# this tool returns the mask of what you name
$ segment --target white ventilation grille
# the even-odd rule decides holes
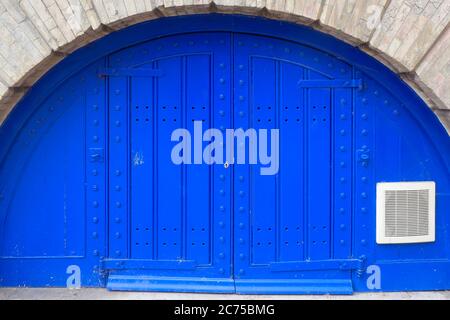
[[[377,186],[377,244],[423,243],[435,241],[435,182],[403,182],[401,183],[379,183]]]

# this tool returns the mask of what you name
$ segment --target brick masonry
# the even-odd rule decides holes
[[[426,101],[450,132],[450,0],[225,0],[0,0],[0,123],[5,119],[14,106],[34,83],[48,70],[62,59],[65,55],[108,33],[142,21],[154,19],[163,16],[183,15],[197,13],[219,12],[257,15],[309,25],[361,48],[384,63],[411,85],[418,94]]]

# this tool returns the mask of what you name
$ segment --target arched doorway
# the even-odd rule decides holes
[[[164,19],[123,30],[73,54],[40,82],[18,107],[3,128],[5,143],[2,152],[2,246],[0,265],[3,286],[65,286],[69,270],[79,270],[83,286],[105,286],[114,290],[135,290],[264,293],[350,293],[356,290],[446,289],[449,247],[445,238],[449,200],[449,140],[436,118],[411,90],[383,66],[357,50],[313,30],[266,20],[232,16],[211,15]],[[392,237],[401,239],[406,224],[405,237],[435,236],[430,240],[388,245],[377,240],[377,184],[387,182],[418,182],[432,183],[437,190],[435,224],[431,225],[421,195],[406,191],[406,216],[401,216],[402,194],[396,195]],[[418,282],[412,275],[428,268],[431,273]],[[409,276],[396,280],[397,271]]]

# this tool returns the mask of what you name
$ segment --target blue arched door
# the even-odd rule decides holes
[[[233,292],[352,292],[351,271],[358,268],[360,261],[350,257],[351,222],[349,213],[351,188],[350,177],[352,122],[352,91],[357,90],[358,82],[353,79],[351,67],[318,51],[285,41],[241,34],[221,33],[201,33],[160,39],[122,51],[110,57],[108,68],[99,73],[109,78],[109,257],[104,266],[110,271],[109,284],[110,289],[188,290],[201,291],[210,284],[210,290]],[[211,140],[203,133],[212,127],[223,133],[222,158],[211,165],[202,160],[203,151]],[[227,129],[243,129],[246,139],[234,143],[245,143],[246,161],[227,159]],[[183,151],[189,160],[180,165],[171,158],[175,142],[171,140],[173,133],[182,127],[191,133]],[[253,148],[261,149],[263,141],[268,141],[267,151],[258,150],[258,162],[252,162],[249,155]],[[270,163],[271,173],[261,174]],[[272,163],[264,162],[262,156],[272,159]],[[253,137],[248,130],[253,130],[257,134]]]
[[[69,55],[38,82],[10,114],[0,131],[0,286],[59,287],[77,285],[128,290],[261,293],[349,293],[359,291],[435,290],[449,287],[449,143],[448,135],[429,108],[395,74],[360,50],[306,27],[249,17],[211,14],[154,20],[115,32]],[[433,239],[391,243],[376,240],[385,225],[377,223],[379,184],[422,182],[435,186],[436,195],[428,195],[436,210],[424,210],[422,190],[401,190],[395,209],[391,192],[384,208],[390,211],[390,225],[404,233],[426,227]],[[412,229],[404,218],[392,220],[392,212],[406,213]],[[419,210],[431,219],[417,219]]]

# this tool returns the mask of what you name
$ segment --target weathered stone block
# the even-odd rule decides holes
[[[436,103],[440,109],[450,109],[450,27],[448,27],[442,35],[438,39],[434,46],[419,65],[416,71],[417,75],[416,80],[419,85],[432,92],[436,97]]]
[[[320,19],[321,27],[325,30],[340,37],[344,37],[346,41],[353,43],[364,43],[369,41],[371,36],[380,23],[384,8],[388,0],[372,0],[358,1],[336,0],[325,0],[324,5]]]
[[[402,72],[413,71],[450,21],[450,0],[435,0],[431,1],[423,0],[418,1],[408,0],[392,0],[389,4],[379,26],[376,30],[370,42],[370,46],[391,61]]]
[[[448,134],[450,135],[450,110],[441,110],[437,109],[439,110],[434,110],[439,119],[441,123],[443,123],[446,129]]]

